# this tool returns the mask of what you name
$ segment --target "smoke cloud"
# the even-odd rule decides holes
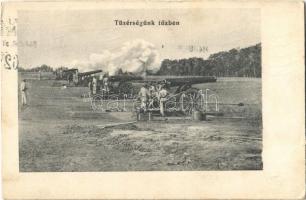
[[[137,39],[129,42],[125,42],[121,48],[118,52],[111,52],[106,50],[99,54],[95,53],[91,54],[87,60],[82,61],[78,60],[74,60],[71,64],[75,67],[79,67],[80,71],[86,71],[102,69],[105,73],[107,71],[111,75],[115,74],[120,68],[125,72],[142,73],[146,70],[145,69],[155,72],[159,69],[160,65],[160,61],[159,54],[154,45],[144,40]]]

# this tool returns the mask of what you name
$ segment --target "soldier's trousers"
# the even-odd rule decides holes
[[[21,94],[21,99],[22,105],[26,105],[27,103],[26,92],[22,91]]]
[[[160,113],[164,118],[165,114],[165,99],[163,98],[161,98],[160,103]]]
[[[147,109],[147,98],[146,97],[142,97],[141,100],[141,106],[140,106],[143,111],[146,111]]]

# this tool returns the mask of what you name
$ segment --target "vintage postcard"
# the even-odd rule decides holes
[[[226,199],[232,198],[253,199],[292,199],[303,198],[305,185],[304,147],[305,143],[304,88],[304,9],[302,1],[217,1],[137,1],[117,2],[113,1],[5,2],[1,4],[1,67],[4,198],[11,199]]]

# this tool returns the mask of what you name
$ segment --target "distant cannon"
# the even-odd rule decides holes
[[[126,73],[124,74],[108,76],[108,91],[105,91],[103,80],[98,80],[98,89],[97,93],[103,94],[104,98],[108,98],[111,96],[117,96],[122,99],[124,95],[129,97],[127,98],[134,98],[134,96],[139,93],[138,92],[141,86],[144,82],[144,78],[142,76],[138,76],[131,73]]]
[[[67,80],[69,84],[72,83],[77,83],[78,79],[78,69],[74,68],[72,69],[63,70],[60,74],[60,78],[59,76],[58,79],[63,80]]]
[[[78,73],[78,81],[76,85],[76,86],[80,86],[87,87],[89,82],[91,81],[91,76],[95,74],[100,73],[103,71],[101,70],[95,70],[86,72],[80,73]]]
[[[90,75],[102,72],[102,70],[92,70],[94,71],[90,71],[81,73],[78,74],[80,78],[87,76],[91,76]]]
[[[56,75],[56,79],[59,80],[69,80],[69,78],[73,77],[74,74],[78,73],[78,69],[74,68],[72,69],[67,69],[65,70],[61,69],[57,69],[55,73]]]

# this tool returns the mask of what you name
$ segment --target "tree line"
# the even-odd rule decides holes
[[[165,59],[162,62],[159,71],[155,74],[160,75],[173,75],[177,76],[196,75],[206,76],[229,77],[261,77],[261,43],[246,48],[238,49],[240,48],[235,48],[228,51],[224,51],[212,54],[205,60],[202,58],[194,57],[192,58],[175,60]]]
[[[175,60],[165,59],[162,61],[160,69],[155,73],[151,71],[147,71],[147,75],[158,75],[191,76],[195,76],[199,75],[204,76],[231,77],[261,77],[261,43],[245,48],[235,48],[228,51],[224,51],[212,54],[205,60],[205,59],[197,57]],[[26,69],[19,67],[19,71],[38,72],[54,72],[60,69],[65,71],[69,67],[60,67],[55,69],[45,64],[34,68]],[[117,74],[129,74],[131,73],[123,72],[120,68]]]
[[[20,67],[19,66],[18,71],[23,72],[54,72],[54,69],[51,67],[45,64],[43,64],[43,65],[28,69],[22,68],[24,67]]]

